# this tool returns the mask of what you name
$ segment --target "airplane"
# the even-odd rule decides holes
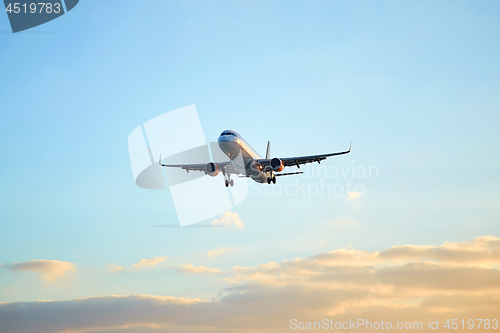
[[[265,158],[262,158],[237,132],[230,130],[224,130],[218,138],[218,147],[229,157],[229,162],[209,162],[205,164],[188,164],[182,165],[162,164],[160,154],[159,164],[163,167],[169,167],[180,168],[188,171],[198,171],[203,172],[207,175],[215,178],[221,171],[225,178],[225,187],[234,186],[234,180],[230,179],[233,173],[239,177],[248,177],[259,183],[276,184],[276,176],[284,176],[302,174],[303,172],[280,173],[286,167],[296,166],[300,169],[300,164],[312,163],[316,162],[320,163],[328,157],[346,154],[351,152],[352,141],[349,150],[341,152],[318,155],[282,158],[270,158],[270,142],[268,141]]]

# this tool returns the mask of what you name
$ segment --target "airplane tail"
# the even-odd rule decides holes
[[[265,159],[270,159],[270,141],[268,141],[266,152]]]

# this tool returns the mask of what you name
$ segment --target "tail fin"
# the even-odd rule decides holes
[[[268,141],[266,152],[265,159],[269,159],[270,157],[270,141]]]

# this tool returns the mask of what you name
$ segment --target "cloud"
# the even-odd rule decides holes
[[[210,260],[214,259],[213,258],[213,257],[222,255],[228,252],[230,252],[225,248],[221,248],[219,249],[218,249],[208,252],[208,254],[207,254]]]
[[[308,283],[326,283],[325,287],[337,286],[346,283],[355,283],[358,288],[373,285],[396,287],[408,287],[428,290],[475,290],[489,288],[500,288],[500,238],[487,236],[476,238],[469,242],[457,243],[447,242],[440,246],[419,246],[411,245],[395,246],[381,252],[370,252],[362,250],[349,249],[339,249],[324,253],[305,259],[298,259],[276,263],[272,262],[251,267],[234,266],[232,271],[234,275],[225,280],[231,283],[253,282],[269,285],[277,285],[300,284],[308,286]],[[335,284],[327,283],[335,280]]]
[[[500,238],[485,236],[460,243],[447,242],[439,246],[429,245],[404,245],[373,252],[349,248],[339,249],[305,258],[298,258],[287,261],[262,263],[252,266],[233,266],[228,277],[221,280],[227,284],[216,299],[206,300],[144,295],[96,297],[54,302],[0,303],[0,333],[42,333],[66,331],[131,333],[180,331],[185,332],[290,332],[290,319],[306,322],[321,322],[325,319],[340,323],[358,318],[372,322],[421,322],[426,330],[429,318],[443,324],[450,318],[497,318],[500,307],[500,262],[497,257],[500,246]],[[193,271],[211,269],[187,264],[177,268]],[[367,331],[364,326],[359,331]]]
[[[124,271],[124,269],[123,267],[118,265],[114,263],[109,263],[107,264],[108,270],[108,272],[112,273],[116,273]]]
[[[364,194],[360,192],[350,191],[348,193],[347,191],[348,199],[350,200],[354,200],[358,198]]]
[[[218,268],[213,268],[202,266],[195,267],[193,264],[187,263],[187,264],[176,266],[175,269],[181,272],[188,274],[203,274],[207,275],[214,274],[220,274],[222,273],[220,269]]]
[[[214,219],[213,223],[211,224],[218,225],[222,225],[227,227],[234,226],[238,228],[239,229],[243,229],[244,225],[242,220],[239,216],[238,213],[234,213],[230,211],[227,212],[221,215],[219,219]]]
[[[32,332],[43,333],[66,331],[97,331],[97,332],[111,329],[127,331],[131,328],[138,328],[142,331],[163,324],[167,324],[173,319],[180,322],[187,321],[192,317],[189,312],[202,308],[198,306],[208,302],[197,299],[142,295],[134,296],[114,296],[83,298],[70,301],[41,301],[26,303],[0,303],[0,333],[28,333]]]
[[[76,266],[74,263],[55,260],[41,260],[34,260],[26,262],[16,263],[10,264],[6,264],[5,267],[12,271],[29,271],[36,272],[40,274],[43,280],[50,282],[53,282],[59,279],[64,277],[67,272],[76,272]]]
[[[133,268],[137,270],[139,270],[145,267],[152,267],[157,265],[163,262],[168,258],[166,257],[155,257],[151,259],[146,259],[144,258],[142,259],[138,262],[132,265]]]
[[[128,271],[138,271],[144,268],[149,267],[153,267],[165,261],[169,257],[155,257],[151,259],[146,259],[144,258],[139,261],[131,266],[127,267],[123,267],[115,263],[109,263],[107,264],[108,272],[111,273],[118,273]]]
[[[411,245],[395,246],[379,253],[380,258],[396,260],[414,260],[423,259],[436,260],[444,262],[469,263],[479,264],[482,263],[500,263],[500,238],[496,238],[491,236],[484,236],[472,239],[470,242],[463,242],[459,243],[447,242],[440,246],[429,246],[431,245],[421,246]]]

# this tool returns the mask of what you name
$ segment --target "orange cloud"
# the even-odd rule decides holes
[[[220,274],[222,273],[220,269],[218,268],[213,268],[202,266],[195,267],[193,264],[188,263],[186,264],[175,267],[175,269],[181,272],[188,274]]]
[[[123,267],[115,263],[109,263],[107,264],[107,268],[109,273],[117,273],[134,271],[138,271],[144,268],[153,267],[158,265],[165,261],[169,257],[153,257],[155,258],[149,259],[143,258],[138,262],[128,267]]]
[[[139,270],[145,267],[152,267],[157,265],[163,262],[168,258],[166,257],[155,257],[151,259],[146,259],[144,258],[142,259],[138,262],[132,265],[133,268],[137,270]]]
[[[306,258],[298,258],[288,261],[263,263],[252,266],[234,266],[223,281],[229,285],[220,296],[209,301],[157,296],[108,296],[57,302],[0,303],[0,333],[26,332],[46,333],[64,331],[132,333],[141,332],[168,332],[172,330],[186,332],[290,332],[292,320],[314,323],[341,323],[359,319],[371,322],[391,322],[394,326],[399,322],[422,322],[422,330],[428,330],[428,320],[439,321],[440,331],[446,330],[443,326],[447,319],[490,319],[500,319],[500,273],[497,252],[500,247],[500,238],[486,236],[459,243],[445,243],[440,246],[418,245],[403,245],[375,252],[351,249],[339,249]],[[177,268],[195,274],[217,269],[187,264]],[[362,326],[357,331],[374,331]],[[475,331],[488,331],[483,327]]]
[[[395,246],[379,253],[379,257],[388,260],[420,260],[424,259],[435,260],[443,262],[470,263],[492,263],[500,264],[500,239],[492,236],[484,236],[475,238],[469,242],[463,242],[459,243],[447,242],[440,246],[419,246],[411,245]]]
[[[74,263],[55,260],[45,260],[34,260],[26,262],[16,263],[10,264],[5,266],[12,271],[31,271],[39,273],[44,280],[49,282],[53,282],[59,279],[64,277],[67,272],[76,272],[76,266]]]
[[[108,270],[108,272],[113,273],[117,273],[121,272],[125,270],[124,267],[118,265],[114,263],[109,263],[107,264]]]
[[[209,252],[207,254],[210,260],[212,260],[215,256],[219,256],[224,254],[228,252],[228,249],[224,248],[220,248]]]

